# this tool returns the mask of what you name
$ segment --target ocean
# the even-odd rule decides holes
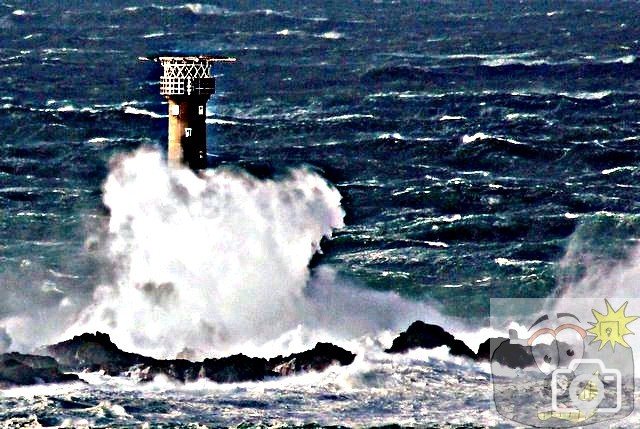
[[[506,423],[491,407],[490,366],[449,356],[446,350],[417,350],[397,357],[382,352],[394,336],[416,319],[441,324],[476,349],[489,335],[490,299],[594,294],[611,267],[633,267],[639,256],[640,215],[635,178],[640,176],[639,83],[640,6],[637,2],[563,1],[272,1],[193,3],[174,1],[0,1],[0,323],[3,349],[25,351],[86,331],[106,331],[121,348],[166,358],[187,350],[201,357],[239,352],[263,357],[298,351],[325,339],[358,353],[354,365],[274,381],[220,385],[203,381],[182,386],[164,378],[145,384],[99,374],[83,374],[88,384],[51,385],[2,391],[0,415],[18,425],[114,427],[193,427],[339,425],[358,427],[384,425],[492,427]],[[203,53],[236,57],[237,63],[215,64],[216,92],[207,106],[207,173],[166,169],[167,103],[159,93],[160,65],[138,57]],[[621,296],[638,295],[630,285]]]

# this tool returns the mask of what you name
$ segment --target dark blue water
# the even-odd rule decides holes
[[[540,297],[555,293],[557,286],[579,279],[585,268],[581,257],[561,264],[569,248],[601,264],[624,258],[640,233],[638,189],[640,79],[639,38],[640,5],[635,2],[380,1],[362,2],[218,2],[211,4],[130,0],[109,2],[0,2],[0,319],[36,312],[43,324],[64,299],[87,300],[105,273],[87,237],[101,228],[108,216],[100,199],[111,156],[147,145],[166,146],[166,105],[158,90],[159,65],[137,58],[165,53],[204,53],[235,56],[238,63],[216,66],[218,92],[209,104],[208,160],[211,167],[223,164],[239,165],[262,177],[306,164],[316,167],[342,192],[347,226],[323,246],[322,261],[372,289],[394,290],[411,299],[435,303],[451,314],[483,319],[488,313],[488,297]]]
[[[198,4],[134,2],[37,2],[2,4],[0,11],[0,94],[2,102],[0,161],[0,263],[6,279],[0,312],[4,317],[21,311],[22,305],[56,303],[67,294],[89,294],[99,270],[84,246],[86,234],[103,215],[100,185],[106,176],[111,155],[146,144],[164,146],[166,135],[165,103],[158,91],[159,66],[137,57],[162,53],[210,53],[237,56],[239,63],[217,66],[218,92],[210,104],[209,164],[242,164],[258,175],[304,164],[318,166],[343,194],[348,226],[326,245],[325,260],[375,289],[396,290],[406,296],[445,303],[450,313],[484,315],[489,296],[545,296],[555,288],[559,261],[572,237],[600,256],[618,258],[638,232],[636,186],[639,138],[638,125],[638,5],[633,2],[528,2],[520,5],[509,2],[311,2],[302,7],[294,2],[270,2]],[[56,285],[45,290],[20,279],[36,279]],[[592,239],[594,234],[608,236],[605,244]]]
[[[284,2],[193,4],[128,2],[84,3],[17,2],[0,8],[2,143],[0,151],[1,265],[9,281],[1,311],[5,317],[20,309],[18,286],[42,303],[59,301],[65,293],[85,293],[97,271],[83,247],[86,229],[101,212],[100,191],[110,155],[146,144],[163,146],[166,139],[166,119],[148,113],[164,114],[166,109],[156,84],[160,71],[155,63],[137,61],[140,55],[202,52],[236,56],[238,64],[218,66],[218,93],[208,108],[215,122],[208,131],[209,164],[232,163],[253,166],[253,172],[263,173],[307,163],[320,167],[345,197],[348,227],[326,246],[326,259],[376,289],[393,289],[408,296],[443,301],[456,314],[460,303],[471,303],[473,315],[486,312],[487,296],[544,296],[555,288],[558,262],[575,230],[609,235],[621,245],[638,234],[636,184],[638,152],[638,30],[636,25],[640,8],[634,2],[526,3],[435,2],[309,3],[305,6]],[[48,277],[51,269],[77,278],[51,278],[61,291],[51,294],[20,283],[20,277]]]

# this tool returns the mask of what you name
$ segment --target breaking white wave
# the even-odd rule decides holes
[[[622,171],[635,171],[637,168],[637,166],[620,166],[622,167],[617,167],[609,169],[602,170],[600,174],[607,175]]]
[[[469,135],[465,134],[462,138],[462,143],[467,144],[472,143],[476,141],[481,140],[492,138],[493,137],[489,135],[481,132],[479,132],[472,135]]]
[[[468,119],[464,116],[450,115],[442,115],[444,116],[440,117],[439,121],[453,121],[464,120]]]
[[[466,134],[462,136],[462,144],[469,144],[478,141],[486,140],[490,139],[497,140],[508,143],[516,145],[525,145],[525,143],[520,142],[516,140],[508,138],[501,136],[497,136],[489,135],[485,133],[481,132],[476,133],[472,135]]]
[[[637,57],[634,55],[628,55],[620,57],[619,57],[604,61],[606,63],[616,63],[629,64],[633,64],[636,60]]]
[[[110,210],[108,239],[101,241],[114,276],[96,289],[93,302],[61,338],[82,332],[105,331],[120,348],[160,357],[172,357],[187,348],[210,356],[240,351],[256,355],[271,355],[304,349],[321,340],[335,342],[388,329],[403,330],[416,319],[441,323],[445,320],[425,304],[409,302],[394,293],[383,293],[353,286],[328,267],[308,268],[309,260],[320,248],[320,241],[342,226],[344,213],[340,204],[341,195],[319,175],[307,169],[292,170],[289,175],[278,180],[259,180],[242,171],[220,168],[195,174],[189,169],[169,169],[158,151],[143,148],[133,154],[116,158],[104,187],[104,203]]]
[[[584,100],[597,100],[602,99],[612,94],[612,91],[608,90],[603,91],[589,92],[586,91],[582,92],[574,92],[570,93],[564,92],[557,94],[563,96],[570,98]]]
[[[489,54],[483,53],[468,53],[445,55],[438,55],[434,56],[435,58],[446,59],[471,59],[482,60],[497,61],[502,60],[522,58],[526,58],[531,57],[537,55],[537,51],[522,51],[524,52],[504,53],[493,53]]]
[[[157,119],[161,118],[165,118],[168,116],[166,115],[161,115],[151,111],[145,109],[141,109],[129,105],[125,107],[124,112],[125,113],[137,115],[142,115],[149,116],[149,117]]]
[[[515,65],[534,66],[548,64],[554,64],[543,59],[527,60],[520,59],[514,58],[495,58],[497,59],[485,60],[480,63],[485,66],[494,67],[499,67],[509,65]]]
[[[354,119],[374,119],[374,116],[369,114],[345,114],[343,115],[331,116],[323,118],[318,119],[319,122],[339,122],[348,121]]]
[[[329,31],[318,35],[317,37],[323,38],[326,39],[335,40],[344,38],[344,34],[340,33],[336,31]]]

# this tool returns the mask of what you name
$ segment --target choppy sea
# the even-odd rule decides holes
[[[591,288],[609,267],[636,263],[640,221],[636,178],[640,176],[640,29],[640,6],[637,2],[565,1],[272,1],[193,3],[174,1],[0,1],[0,319],[2,347],[24,351],[84,330],[106,330],[120,347],[166,358],[186,349],[206,356],[241,351],[260,356],[303,350],[317,339],[330,340],[359,353],[354,365],[277,381],[228,385],[200,382],[184,386],[162,379],[143,385],[98,374],[83,374],[88,384],[42,386],[2,391],[0,416],[16,425],[128,427],[142,426],[331,425],[494,426],[506,423],[492,410],[489,366],[449,357],[445,349],[391,357],[381,350],[416,317],[446,326],[475,348],[487,336],[490,297],[546,297],[579,292],[586,277]],[[167,171],[161,159],[167,140],[167,104],[159,94],[160,65],[138,57],[196,53],[233,56],[237,63],[216,65],[217,91],[208,104],[208,172],[199,177],[188,171]]]

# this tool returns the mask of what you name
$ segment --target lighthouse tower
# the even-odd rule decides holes
[[[211,95],[215,92],[215,79],[211,73],[212,63],[217,62],[234,62],[235,58],[222,58],[203,55],[196,56],[163,56],[155,59],[161,63],[163,70],[160,83],[160,93],[168,99],[169,126],[168,139],[168,163],[172,166],[185,165],[195,170],[206,168],[207,164],[206,145],[206,104]]]

